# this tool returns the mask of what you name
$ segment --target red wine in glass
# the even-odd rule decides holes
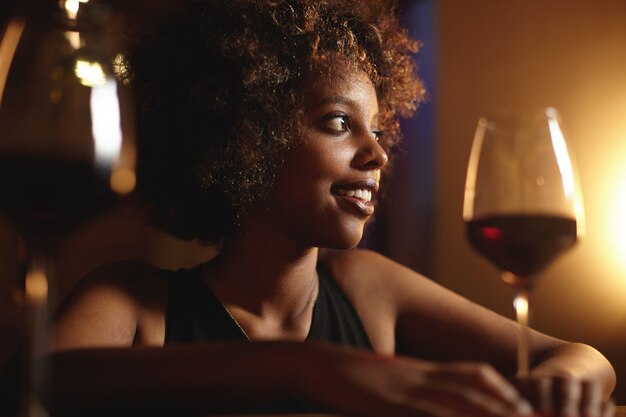
[[[535,112],[502,113],[495,116],[480,118],[476,129],[468,166],[463,209],[463,217],[466,227],[466,235],[471,246],[501,271],[501,278],[516,291],[515,306],[520,329],[518,345],[518,376],[527,377],[529,370],[528,325],[528,295],[537,283],[542,271],[563,253],[574,245],[584,232],[584,211],[574,165],[561,128],[558,112],[552,107]]]
[[[473,248],[502,270],[511,272],[516,281],[509,283],[515,287],[530,288],[534,285],[533,278],[562,253],[574,245],[577,239],[576,219],[554,215],[530,214],[518,214],[516,215],[498,215],[488,216],[472,220],[466,223],[466,230],[467,236]]]

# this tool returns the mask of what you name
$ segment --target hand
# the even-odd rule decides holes
[[[517,381],[518,387],[532,403],[540,416],[553,417],[613,417],[616,409],[612,400],[605,401],[603,397],[604,387],[597,381],[582,380],[577,378],[564,376],[552,376],[540,374],[542,375],[532,375],[527,379]]]
[[[382,415],[392,415],[396,417],[413,416],[439,417],[444,416],[530,416],[533,412],[532,408],[516,389],[489,365],[473,363],[456,363],[440,364],[399,357],[382,357],[352,350],[329,347],[324,347],[313,353],[308,365],[301,368],[300,381],[305,385],[301,387],[307,400],[322,406],[332,411],[353,415],[378,417]]]

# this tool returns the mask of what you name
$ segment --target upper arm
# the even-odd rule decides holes
[[[503,372],[514,372],[518,327],[515,322],[472,302],[413,271],[381,255],[367,251],[355,251],[340,262],[343,277],[354,277],[344,283],[366,327],[376,328],[382,326],[387,329],[376,332],[393,338],[395,352],[431,360],[454,361],[482,361],[490,363]],[[565,342],[537,332],[532,332],[531,339],[533,356],[537,359]],[[360,287],[355,290],[348,287]]]
[[[515,369],[519,327],[517,323],[467,299],[412,271],[387,260],[390,279],[398,303],[397,336],[399,348],[410,354],[415,354],[438,360],[465,360],[489,362],[503,373],[513,373]],[[566,342],[531,330],[530,341],[531,359],[537,360],[548,352]]]
[[[55,351],[79,348],[100,347],[131,346],[135,340],[142,317],[145,303],[140,294],[152,292],[141,288],[146,274],[146,266],[132,262],[125,262],[98,269],[77,284],[66,299],[54,319],[51,331],[51,349]]]

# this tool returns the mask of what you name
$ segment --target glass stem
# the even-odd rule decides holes
[[[40,359],[48,350],[48,334],[47,329],[48,313],[47,315],[50,269],[49,259],[43,251],[33,251],[31,247],[31,252],[24,284],[24,296],[27,332],[27,341],[25,355],[25,376],[24,396],[22,404],[22,415],[39,417],[47,415],[42,406],[42,398],[45,394],[46,384],[48,375],[45,362]]]
[[[517,322],[519,326],[517,354],[517,378],[527,378],[529,374],[529,331],[528,322],[529,312],[528,291],[524,289],[519,289],[516,294],[514,301],[514,305],[516,313]]]

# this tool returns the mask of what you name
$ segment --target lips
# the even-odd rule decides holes
[[[368,189],[358,189],[354,190],[350,189],[349,190],[343,189],[339,189],[338,188],[337,193],[342,196],[353,197],[369,202],[370,202],[372,197],[372,192]]]
[[[374,206],[372,199],[378,190],[378,182],[371,179],[366,179],[345,183],[339,184],[332,187],[331,191],[346,207],[363,216],[369,216],[373,214],[374,210]]]

